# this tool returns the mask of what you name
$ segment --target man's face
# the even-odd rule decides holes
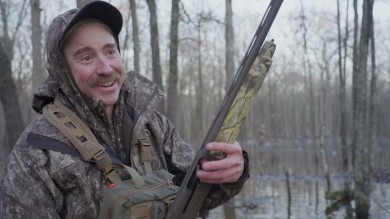
[[[85,23],[75,28],[66,39],[64,43],[63,50],[64,55],[69,67],[74,80],[80,92],[87,96],[92,97],[99,98],[106,107],[111,107],[117,102],[121,88],[124,82],[124,70],[120,54],[113,36],[107,28],[101,24],[95,23]]]

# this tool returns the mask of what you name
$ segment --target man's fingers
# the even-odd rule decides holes
[[[233,168],[236,166],[240,166],[242,162],[241,161],[241,160],[237,158],[230,157],[221,160],[207,161],[203,161],[201,164],[202,169],[206,171],[211,171],[228,169]]]
[[[241,153],[241,148],[238,144],[238,143],[231,144],[220,142],[211,142],[206,145],[206,148],[210,151],[219,151],[224,152],[227,154]]]
[[[200,170],[197,171],[197,177],[203,182],[213,184],[225,183],[230,182],[234,182],[239,178],[240,174],[239,172],[234,169],[229,169],[231,170],[219,171],[212,171],[212,172]]]
[[[220,151],[226,153],[226,157],[220,160],[206,161],[208,160],[203,159],[199,162],[202,167],[197,171],[197,175],[200,180],[207,183],[216,184],[234,182],[238,180],[242,173],[244,163],[241,146],[237,143],[231,144],[220,142],[211,142],[206,145],[206,148],[210,151]]]
[[[208,150],[213,151],[220,151],[225,152],[227,156],[223,159],[219,160],[207,161],[203,161],[201,164],[203,170],[210,171],[229,169],[238,166],[242,163],[242,152],[241,148],[238,144],[234,144],[222,143],[212,142],[214,143],[208,143],[206,146]]]

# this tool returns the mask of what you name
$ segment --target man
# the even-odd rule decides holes
[[[11,153],[6,168],[6,172],[0,187],[0,218],[97,218],[104,193],[107,189],[108,182],[104,178],[95,163],[86,162],[79,157],[62,151],[65,147],[75,148],[62,132],[54,127],[42,114],[42,108],[56,99],[75,112],[94,134],[99,142],[110,147],[123,163],[136,169],[141,175],[146,173],[140,161],[139,149],[136,145],[139,134],[145,127],[150,138],[152,158],[151,166],[153,170],[165,169],[178,176],[179,182],[190,164],[195,152],[191,146],[182,140],[169,120],[157,111],[158,102],[162,99],[162,92],[154,83],[135,73],[125,74],[119,50],[118,36],[122,26],[122,16],[116,8],[105,2],[97,1],[89,4],[79,10],[75,8],[56,17],[49,27],[46,46],[47,50],[47,69],[50,76],[34,96],[33,108],[39,113],[26,128]],[[238,144],[216,143],[208,143],[208,150],[226,152],[227,158],[217,161],[204,161],[197,175],[201,181],[219,185],[208,196],[203,207],[208,210],[225,202],[239,192],[248,176],[248,162]],[[124,181],[130,177],[125,175]]]

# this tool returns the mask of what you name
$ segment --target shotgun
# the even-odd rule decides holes
[[[209,142],[222,142],[233,143],[235,140],[244,121],[253,98],[259,90],[270,67],[272,62],[272,58],[276,47],[273,40],[264,43],[265,39],[283,1],[284,0],[271,0],[269,5],[260,23],[240,65],[235,75],[235,77],[210,128],[185,177],[173,204],[168,210],[167,219],[176,219],[180,218],[191,219],[195,219],[212,185],[201,182],[196,176],[196,171],[199,166],[199,162],[201,158],[214,159],[223,159],[225,154],[216,152],[210,153],[204,146]],[[258,65],[251,66],[257,58]]]

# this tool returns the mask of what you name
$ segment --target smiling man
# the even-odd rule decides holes
[[[150,147],[150,167],[152,171],[164,169],[177,176],[177,184],[179,185],[195,154],[194,147],[183,141],[170,121],[157,110],[159,101],[163,98],[163,93],[156,84],[137,73],[132,72],[125,74],[119,48],[119,35],[122,25],[122,17],[119,11],[107,2],[95,1],[80,9],[73,9],[57,16],[52,22],[49,28],[46,42],[48,79],[34,95],[33,106],[37,114],[26,128],[10,154],[6,169],[5,176],[0,185],[0,219],[14,218],[98,218],[101,204],[109,183],[95,163],[84,160],[63,132],[51,124],[42,113],[43,108],[55,100],[60,102],[79,117],[90,129],[98,141],[122,163],[135,169],[139,174],[144,175],[149,169],[144,165],[140,145],[140,133],[146,133]],[[248,161],[239,144],[231,144],[214,142],[207,145],[207,149],[222,151],[228,155],[220,161],[203,161],[197,175],[200,180],[214,185],[203,206],[204,209],[211,209],[227,201],[239,192],[248,177]],[[130,174],[121,173],[122,180],[130,179]]]
[[[82,94],[100,99],[105,107],[106,115],[110,121],[112,117],[113,106],[118,100],[121,88],[124,82],[124,70],[120,54],[117,48],[116,42],[110,29],[98,20],[84,20],[73,27],[63,40],[62,49],[74,81]]]

